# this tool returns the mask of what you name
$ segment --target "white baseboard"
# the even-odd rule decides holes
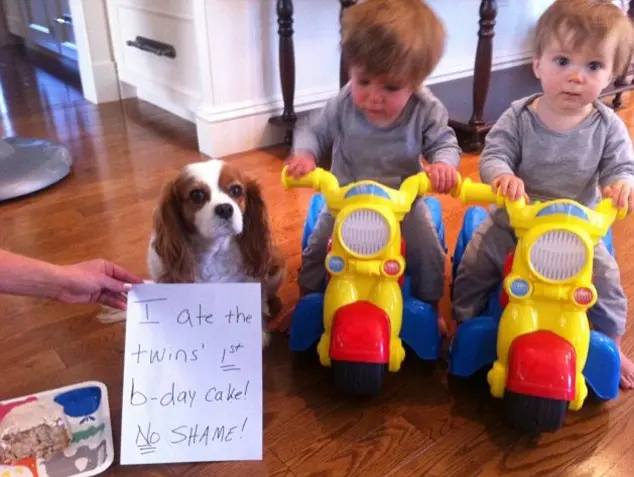
[[[280,128],[272,126],[268,122],[272,114],[267,111],[235,118],[214,120],[204,114],[197,117],[196,123],[199,150],[204,154],[210,157],[221,157],[241,152],[269,146],[283,142],[284,133]]]
[[[196,120],[200,152],[212,157],[219,157],[282,143],[284,136],[284,131],[280,127],[269,124],[269,120],[272,116],[281,115],[283,108],[283,102],[279,99],[271,101],[250,102],[218,107],[203,106],[197,111]],[[323,105],[326,100],[337,93],[336,89],[298,92],[295,97],[294,108],[297,113],[318,108]]]
[[[123,81],[119,81],[119,91],[121,100],[132,98],[137,98],[137,88],[130,84]]]
[[[92,66],[92,68],[94,77],[95,97],[88,99],[95,103],[104,103],[114,101],[118,101],[120,98],[119,84],[116,65],[113,61],[104,61],[90,65]]]
[[[164,91],[162,90],[157,91],[152,88],[143,86],[145,87],[137,87],[136,91],[136,95],[140,100],[144,100],[181,118],[193,122],[195,119],[194,114],[187,108],[178,103],[169,100],[165,95]]]

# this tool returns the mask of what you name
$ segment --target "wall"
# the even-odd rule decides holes
[[[473,68],[477,45],[479,1],[469,0],[432,0],[430,4],[445,23],[448,33],[448,40],[445,55],[434,73],[428,80],[429,84],[471,75]],[[496,18],[493,55],[494,69],[517,65],[530,57],[530,36],[532,28],[543,11],[551,4],[553,0],[498,0],[498,14]]]
[[[203,106],[199,114],[199,122],[207,123],[208,136],[203,139],[203,148],[217,153],[235,152],[237,148],[250,148],[280,142],[280,132],[267,125],[268,117],[281,111],[282,99],[278,68],[278,48],[277,19],[274,0],[209,0],[207,20],[212,73],[213,103]],[[296,82],[295,105],[297,111],[316,108],[337,91],[339,68],[339,0],[294,0],[294,41],[296,64]],[[430,0],[430,4],[445,22],[448,34],[446,53],[434,74],[427,81],[431,83],[472,75],[476,49],[480,0]],[[532,27],[539,16],[552,0],[500,0],[494,40],[494,69],[513,66],[530,58],[528,38]],[[221,134],[223,142],[232,142],[223,148],[217,138]]]

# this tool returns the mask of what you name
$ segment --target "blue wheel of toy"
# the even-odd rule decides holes
[[[587,360],[583,372],[589,386],[601,400],[609,400],[618,398],[620,377],[620,367],[621,363],[619,350],[614,341],[610,338],[602,333],[595,330],[591,330],[590,335],[590,345]]]
[[[410,296],[404,299],[403,308],[403,319],[400,337],[414,352],[420,359],[434,361],[440,357],[441,347],[441,336],[438,327],[438,316],[433,306]]]
[[[302,250],[306,248],[310,236],[315,227],[320,214],[322,210],[326,205],[325,199],[322,194],[318,193],[312,197],[308,207],[306,220],[304,225],[301,244]],[[438,198],[434,197],[425,197],[424,200],[430,211],[431,218],[442,245],[445,250],[447,250],[446,242],[445,227],[442,218],[442,206]]]
[[[323,314],[323,307],[324,293],[312,293],[300,298],[292,314],[291,324],[289,332],[290,337],[289,341],[290,349],[295,352],[303,352],[309,350],[319,339],[323,331],[323,324],[322,320]]]

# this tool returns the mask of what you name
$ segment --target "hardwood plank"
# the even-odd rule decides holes
[[[141,475],[149,477],[176,477],[180,474],[174,474],[172,470],[167,466],[145,465],[147,466],[121,466],[117,465],[111,467],[104,475],[116,477],[135,477]]]
[[[366,434],[363,438],[348,443],[344,441],[337,441],[343,445],[343,449],[339,452],[322,460],[317,458],[309,463],[290,466],[292,472],[298,477],[323,475],[350,476],[362,475],[369,477],[373,476],[380,477],[384,476],[391,470],[394,465],[430,443],[430,438],[421,432],[401,417],[395,416],[386,420],[384,424]]]
[[[32,382],[33,378],[42,374],[56,373],[65,370],[64,364],[57,353],[54,349],[46,349],[46,350],[34,352],[18,363],[15,363],[4,371],[0,379],[0,400],[11,398],[13,396],[7,392],[10,388],[24,386]]]
[[[294,475],[269,448],[265,448],[262,461],[250,461],[237,463],[227,462],[173,465],[170,466],[175,476],[190,477],[231,477],[242,476],[257,477],[261,476],[278,477],[291,477]]]

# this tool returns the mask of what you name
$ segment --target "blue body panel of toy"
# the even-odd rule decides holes
[[[416,354],[420,359],[429,360],[436,360],[440,355],[441,338],[437,321],[437,313],[431,305],[411,296],[411,280],[406,271],[402,286],[404,308],[401,332],[401,338]],[[290,347],[292,351],[299,352],[308,350],[317,343],[323,332],[323,303],[326,280],[321,291],[302,297],[298,302],[293,312],[290,330]],[[312,198],[309,206],[302,237],[302,250],[307,246],[308,240],[315,226],[319,216],[326,204],[323,196],[317,192]],[[446,252],[445,228],[442,219],[442,208],[439,200],[433,196],[423,198],[430,211],[434,225],[443,247]]]
[[[485,367],[490,367],[497,357],[496,347],[499,321],[502,311],[499,300],[501,284],[496,290],[490,293],[487,305],[481,315],[466,321],[458,327],[450,351],[449,373],[461,377],[468,377]],[[620,357],[614,341],[600,332],[592,330],[590,334],[590,345],[588,357],[583,373],[588,384],[599,398],[606,400],[616,398],[618,394],[620,374]],[[468,208],[465,214],[452,259],[452,282],[455,277],[457,269],[466,247],[474,232],[488,213],[483,207],[474,206]],[[613,235],[611,228],[603,239],[610,254],[614,255]]]

